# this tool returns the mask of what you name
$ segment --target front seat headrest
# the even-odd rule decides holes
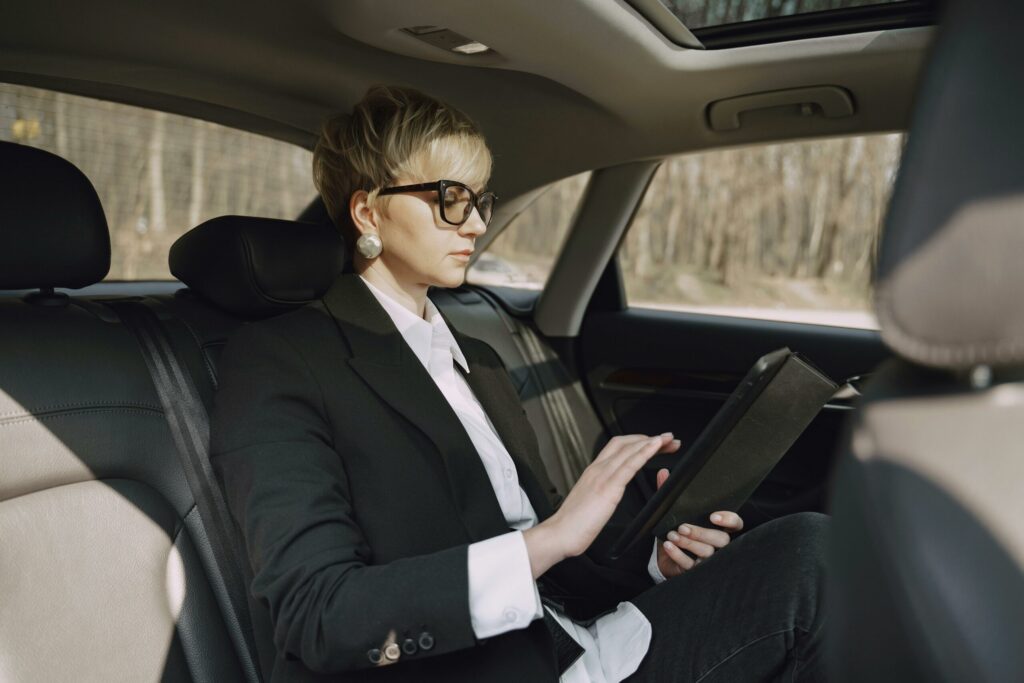
[[[283,220],[236,216],[222,216],[205,222],[180,237],[170,248],[169,263],[171,272],[191,289],[219,307],[238,316],[249,318],[266,317],[303,305],[321,296],[343,269],[345,252],[343,241],[334,226]]]
[[[963,369],[979,365],[1002,366],[1024,363],[1024,271],[1020,264],[1024,249],[1024,152],[1017,143],[1024,120],[1024,69],[1020,68],[1020,21],[1024,21],[1024,12],[1016,2],[955,3],[947,19],[957,30],[948,31],[924,75],[907,144],[887,218],[880,248],[876,304],[883,339],[895,352],[914,362],[933,367]],[[985,26],[985,30],[961,31],[957,18],[967,14],[973,26]]]
[[[98,282],[107,275],[110,265],[110,243],[107,222],[97,193],[86,176],[70,162],[43,150],[9,142],[0,142],[0,289],[79,288]]]

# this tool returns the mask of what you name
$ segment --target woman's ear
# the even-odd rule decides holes
[[[350,196],[349,208],[352,221],[360,235],[369,232],[379,234],[376,211],[368,205],[368,192],[364,190],[357,190]]]

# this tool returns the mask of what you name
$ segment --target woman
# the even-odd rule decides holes
[[[824,532],[823,515],[801,514],[764,524],[729,544],[729,533],[743,528],[738,514],[722,510],[709,527],[687,527],[653,548],[648,566],[632,571],[600,565],[584,554],[613,514],[629,481],[652,455],[679,449],[671,434],[614,436],[556,509],[534,436],[503,363],[489,346],[450,327],[427,296],[428,287],[459,287],[475,241],[486,229],[495,197],[485,190],[492,161],[480,131],[462,112],[410,89],[375,87],[349,117],[327,122],[314,154],[314,179],[353,256],[353,272],[341,274],[322,299],[291,313],[245,326],[227,343],[212,423],[212,456],[234,515],[243,531],[254,576],[251,592],[269,609],[277,651],[273,680],[534,681],[704,680],[820,679],[818,588]]]

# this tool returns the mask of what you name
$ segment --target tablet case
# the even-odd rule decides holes
[[[804,358],[783,347],[759,359],[673,469],[669,478],[615,543],[608,554],[615,560],[632,544],[652,532],[661,539],[683,522],[707,526],[709,514],[718,510],[738,510],[838,389],[836,384]]]

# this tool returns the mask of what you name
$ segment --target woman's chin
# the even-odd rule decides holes
[[[466,270],[464,266],[458,268],[448,269],[437,278],[438,286],[449,288],[456,288],[460,286],[464,283]]]

